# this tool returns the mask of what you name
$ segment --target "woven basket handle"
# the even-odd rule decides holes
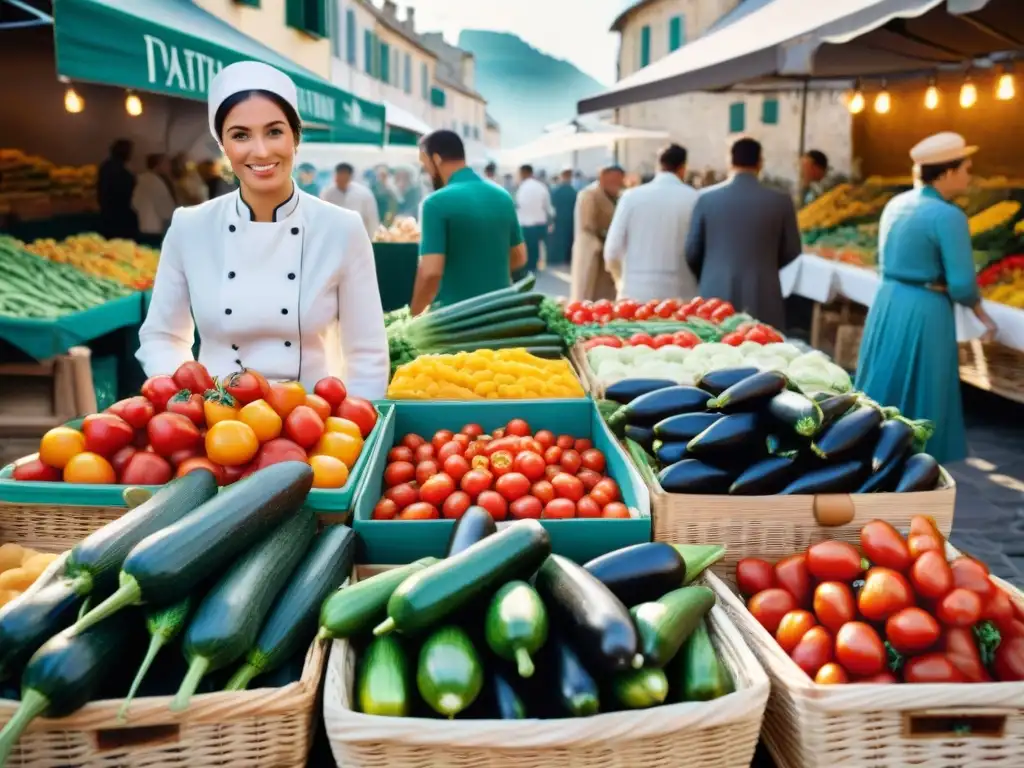
[[[815,519],[820,526],[829,527],[845,525],[851,523],[855,516],[855,506],[851,494],[819,494],[814,497],[813,506]]]
[[[148,749],[176,744],[181,740],[181,726],[176,724],[146,726],[131,728],[102,729],[94,731],[95,739],[95,748],[97,752],[130,751],[134,749]]]
[[[964,708],[965,709],[949,708],[945,709],[919,710],[903,713],[903,737],[913,739],[986,738],[1003,738],[1005,734],[1007,717],[1018,714],[1018,710]]]

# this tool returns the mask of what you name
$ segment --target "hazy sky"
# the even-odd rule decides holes
[[[611,84],[615,79],[615,61],[617,53],[617,37],[608,32],[609,25],[620,9],[630,4],[631,0],[397,0],[400,7],[412,6],[416,9],[418,29],[422,31],[442,30],[451,42],[456,42],[459,32],[464,28],[511,32],[543,52],[569,61],[602,83]]]

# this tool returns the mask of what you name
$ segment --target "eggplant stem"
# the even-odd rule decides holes
[[[26,729],[33,720],[45,713],[50,704],[49,698],[40,692],[30,688],[24,691],[19,705],[16,711],[0,732],[0,766],[6,765],[13,749]]]

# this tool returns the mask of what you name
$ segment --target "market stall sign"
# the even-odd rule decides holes
[[[54,15],[57,73],[72,80],[118,86],[194,100],[205,100],[212,78],[225,66],[239,61],[259,60],[284,70],[297,84],[300,115],[305,125],[318,129],[317,138],[338,143],[383,143],[385,107],[357,98],[284,57],[187,0],[54,0]]]

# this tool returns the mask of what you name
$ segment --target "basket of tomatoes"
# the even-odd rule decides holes
[[[383,418],[381,435],[354,502],[353,525],[360,537],[365,562],[407,563],[426,556],[443,557],[455,522],[473,505],[485,508],[499,526],[524,518],[537,518],[548,531],[555,551],[582,562],[627,545],[651,540],[649,496],[641,477],[606,427],[592,399],[570,401],[462,402],[396,402]]]
[[[984,564],[950,547],[930,517],[914,517],[906,536],[881,519],[863,525],[858,546],[841,540],[823,540],[775,562],[752,557],[741,559],[725,581],[710,573],[708,579],[721,604],[740,629],[772,680],[772,692],[762,734],[779,767],[867,765],[1024,766],[1024,593],[990,574]]]
[[[314,471],[314,486],[307,504],[321,513],[348,513],[359,479],[379,432],[380,412],[373,403],[348,394],[343,382],[333,377],[322,378],[309,393],[300,382],[269,382],[257,371],[243,370],[222,380],[214,379],[199,362],[186,362],[172,376],[153,376],[143,384],[140,394],[114,403],[102,413],[92,414],[47,431],[40,440],[38,452],[0,470],[0,515],[53,514],[56,508],[73,507],[84,522],[74,538],[80,538],[124,511],[124,489],[131,487],[153,488],[200,467],[214,472],[221,485],[228,485],[259,469],[283,461],[298,460],[308,462]]]

